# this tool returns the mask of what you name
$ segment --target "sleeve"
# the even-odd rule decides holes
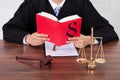
[[[83,30],[84,32],[83,33],[87,35],[90,35],[91,31],[90,33],[91,29],[91,27],[94,27],[94,36],[97,37],[103,37],[103,43],[105,43],[115,40],[119,40],[119,39],[115,31],[114,30],[113,26],[103,17],[99,14],[92,4],[89,0],[84,0],[84,4],[83,11],[84,13],[83,17],[84,15],[83,24]]]
[[[28,34],[31,33],[32,29],[31,31],[31,27],[34,27],[36,26],[33,26],[34,18],[34,13],[35,15],[34,10],[32,6],[32,2],[31,4],[30,0],[25,0],[20,6],[14,15],[12,19],[10,19],[5,25],[4,23],[3,30],[3,39],[7,41],[12,42],[23,44],[23,39],[27,33]]]

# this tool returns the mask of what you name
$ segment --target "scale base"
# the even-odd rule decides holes
[[[88,68],[89,70],[93,70],[96,69],[96,65],[94,60],[89,60],[88,63]]]

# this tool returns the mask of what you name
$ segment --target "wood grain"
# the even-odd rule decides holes
[[[95,64],[97,65],[96,70],[92,71],[90,71],[86,68],[86,64],[80,64],[76,63],[76,61],[77,57],[57,57],[53,58],[52,65],[52,67],[48,69],[41,69],[39,66],[39,61],[26,61],[24,60],[18,61],[14,58],[17,56],[31,57],[36,58],[40,58],[44,57],[44,51],[42,46],[34,47],[27,45],[21,45],[19,44],[6,42],[2,40],[0,40],[0,80],[120,80],[120,41],[114,41],[110,43],[104,44],[104,47],[105,57],[107,61],[107,63],[103,64]],[[86,50],[87,56],[89,56],[90,55],[89,50],[91,48],[87,47]],[[94,48],[94,50],[96,49],[98,48]]]

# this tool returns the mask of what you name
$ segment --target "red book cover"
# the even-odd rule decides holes
[[[36,14],[37,30],[38,33],[48,34],[49,39],[50,37],[50,42],[51,42],[55,44],[57,46],[65,45],[67,40],[68,40],[69,37],[73,37],[76,36],[74,37],[80,36],[81,26],[82,22],[82,18],[76,15],[69,16],[64,18],[60,20],[56,20],[58,19],[54,16],[48,13],[44,12]]]

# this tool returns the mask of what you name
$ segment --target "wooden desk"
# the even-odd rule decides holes
[[[115,41],[104,45],[104,49],[106,60],[107,58],[107,63],[103,64],[97,64],[97,66],[96,70],[92,71],[87,70],[86,66],[81,64],[76,63],[76,57],[65,57],[53,58],[52,64],[52,68],[48,69],[40,69],[39,66],[39,62],[35,61],[18,61],[14,58],[17,56],[25,56],[34,57],[38,58],[43,57],[43,49],[42,51],[41,47],[34,47],[22,45],[11,43],[6,42],[1,40],[0,43],[0,80],[120,80],[120,41]]]

